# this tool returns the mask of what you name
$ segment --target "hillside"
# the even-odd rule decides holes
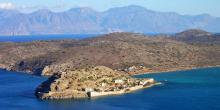
[[[197,67],[201,67],[212,66],[220,65],[220,41],[216,41],[212,43],[200,42],[188,42],[177,39],[174,36],[166,37],[159,36],[155,37],[149,37],[145,35],[140,34],[128,33],[112,33],[92,38],[80,40],[68,40],[46,41],[39,41],[24,43],[0,43],[0,67],[10,70],[17,71],[23,71],[32,73],[37,74],[46,75],[50,75],[59,71],[69,70],[83,67],[88,66],[105,66],[114,69],[131,73],[131,74],[138,73],[149,72],[166,71],[186,69]],[[215,34],[210,34],[210,37],[215,37]]]
[[[211,16],[206,14],[198,15],[194,16],[186,15],[181,15],[176,13],[168,12],[158,12],[147,9],[139,6],[132,5],[130,6],[113,8],[103,12],[99,12],[90,8],[83,7],[81,8],[73,8],[69,10],[62,12],[53,12],[46,9],[42,9],[32,13],[21,13],[15,10],[0,10],[0,35],[28,35],[51,34],[87,34],[85,33],[91,34],[116,32],[128,32],[151,33],[174,33],[182,31],[188,29],[193,28],[197,28],[212,32],[220,32],[220,18]]]
[[[174,40],[175,38],[176,40],[185,42],[190,43],[207,43],[211,44],[220,43],[220,35],[216,34],[214,34],[201,30],[196,29],[192,29],[190,30],[189,30],[179,33],[174,36]]]

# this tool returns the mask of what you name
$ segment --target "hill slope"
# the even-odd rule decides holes
[[[189,30],[179,33],[174,36],[175,39],[181,41],[191,43],[207,43],[211,44],[220,43],[220,35],[216,34],[214,34],[201,30],[196,29],[192,29],[190,30]]]
[[[31,72],[37,74],[41,74],[42,70],[44,75],[50,75],[59,71],[64,71],[69,69],[80,68],[86,66],[105,66],[114,69],[126,71],[131,69],[140,67],[145,70],[144,72],[166,71],[184,69],[196,67],[213,66],[220,65],[220,40],[212,43],[200,42],[188,42],[171,37],[148,37],[144,35],[139,34],[127,33],[113,33],[97,37],[81,40],[70,40],[48,41],[38,41],[26,43],[0,43],[0,68],[6,68],[9,70]],[[210,33],[209,37],[214,37],[216,36]],[[142,71],[136,71],[137,74]],[[191,32],[190,30],[185,32]],[[201,34],[200,32],[195,34]]]

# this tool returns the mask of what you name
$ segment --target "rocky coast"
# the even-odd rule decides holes
[[[135,33],[117,32],[80,40],[62,40],[40,41],[26,42],[20,43],[4,42],[0,43],[0,68],[9,70],[10,71],[16,71],[30,73],[30,74],[46,76],[50,77],[47,81],[43,82],[36,90],[36,97],[43,99],[54,99],[77,98],[82,98],[94,96],[98,96],[125,93],[128,91],[133,91],[133,88],[142,88],[147,87],[155,83],[149,79],[137,79],[130,77],[135,74],[139,74],[156,72],[173,71],[204,67],[216,66],[220,65],[220,39],[219,34],[211,33],[196,29],[192,29],[172,35],[155,35],[153,36]],[[151,81],[151,83],[144,84],[143,82],[148,82]]]
[[[219,34],[215,34],[195,29],[193,30],[188,30],[177,34],[164,36],[162,35],[157,35],[153,36],[134,33],[125,33],[125,32],[102,35],[92,38],[77,40],[63,40],[43,41],[39,41],[20,43],[5,42],[0,44],[0,67],[12,71],[20,71],[38,75],[50,76],[60,71],[65,71],[74,68],[78,68],[88,66],[98,66],[100,65],[108,67],[112,69],[132,74],[149,73],[154,72],[173,71],[193,68],[213,66],[220,65],[220,39]]]
[[[154,85],[159,84],[153,79],[139,79],[130,77],[128,74],[124,74],[117,71],[115,71],[107,67],[101,66],[98,66],[94,67],[89,67],[58,73],[52,76],[46,81],[44,82],[37,88],[35,93],[38,98],[43,99],[68,99],[89,98],[101,96],[122,94],[130,92],[141,89],[150,87]]]

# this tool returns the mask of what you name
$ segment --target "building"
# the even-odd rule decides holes
[[[117,84],[121,84],[125,82],[124,81],[120,79],[119,79],[115,80],[116,85]]]

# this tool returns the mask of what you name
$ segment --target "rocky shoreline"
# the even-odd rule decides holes
[[[93,92],[92,94],[88,95],[90,98],[98,97],[105,96],[115,95],[119,95],[127,93],[129,93],[139,90],[152,87],[153,86],[161,84],[161,83],[152,82],[151,84],[147,85],[141,85],[128,88],[118,91],[106,92]]]
[[[4,42],[0,43],[0,67],[12,71],[26,72],[32,74],[50,76],[60,71],[63,71],[75,68],[79,68],[87,66],[97,66],[102,65],[110,68],[114,70],[123,71],[133,75],[133,74],[159,72],[180,70],[190,68],[211,66],[220,65],[220,36],[200,30],[189,30],[183,32],[168,36],[157,35],[152,37],[147,35],[132,33],[120,32],[97,36],[97,37],[79,40],[64,40],[42,41],[37,41],[21,43]],[[130,69],[134,69],[131,72]]]
[[[150,74],[159,73],[171,72],[178,71],[182,71],[194,69],[206,68],[219,67],[220,67],[220,65],[214,65],[210,66],[196,66],[184,67],[180,67],[169,69],[165,69],[159,70],[161,69],[155,70],[151,70],[150,68],[142,67],[142,69],[138,68],[140,69],[136,69],[128,71],[129,68],[134,67],[139,67],[137,66],[131,66],[131,67],[118,70],[116,71],[120,71],[122,73],[132,75]],[[47,66],[42,69],[42,74],[40,75],[45,76],[52,76],[54,72],[54,71],[51,70],[54,69],[53,67]],[[11,67],[8,67],[2,64],[0,64],[0,69],[6,70],[9,71],[23,72],[31,74],[35,74],[31,71],[27,70],[23,71],[15,70],[11,69]],[[57,72],[59,68],[55,68],[56,69],[56,73]]]
[[[220,39],[219,35],[199,30],[194,29],[171,35],[166,36],[160,35],[150,36],[142,34],[121,32],[112,33],[91,38],[79,40],[62,40],[42,41],[38,41],[19,43],[5,42],[0,44],[0,67],[10,71],[26,72],[26,73],[43,76],[50,76],[50,78],[39,86],[36,91],[36,96],[42,99],[77,98],[84,97],[88,97],[88,91],[102,93],[107,91],[107,94],[114,94],[114,91],[119,91],[128,88],[138,86],[140,82],[144,82],[144,79],[135,79],[130,76],[137,74],[150,73],[174,71],[181,70],[220,65]],[[115,85],[118,80],[123,83]]]
[[[183,71],[191,70],[196,69],[202,69],[209,68],[220,67],[220,65],[215,65],[217,66],[210,66],[196,67],[192,67],[180,68],[176,68],[162,71],[156,71],[146,72],[133,74],[133,75],[137,75],[148,74],[152,74],[163,73],[170,72]]]
[[[36,90],[35,94],[38,98],[43,99],[68,99],[89,98],[110,95],[115,95],[122,94],[134,91],[141,89],[150,87],[154,85],[159,84],[153,79],[139,79],[130,77],[128,74],[119,73],[118,71],[115,71],[107,67],[102,66],[99,66],[95,67],[89,67],[81,69],[63,72],[62,73],[58,73],[52,76],[46,81],[41,84]]]

